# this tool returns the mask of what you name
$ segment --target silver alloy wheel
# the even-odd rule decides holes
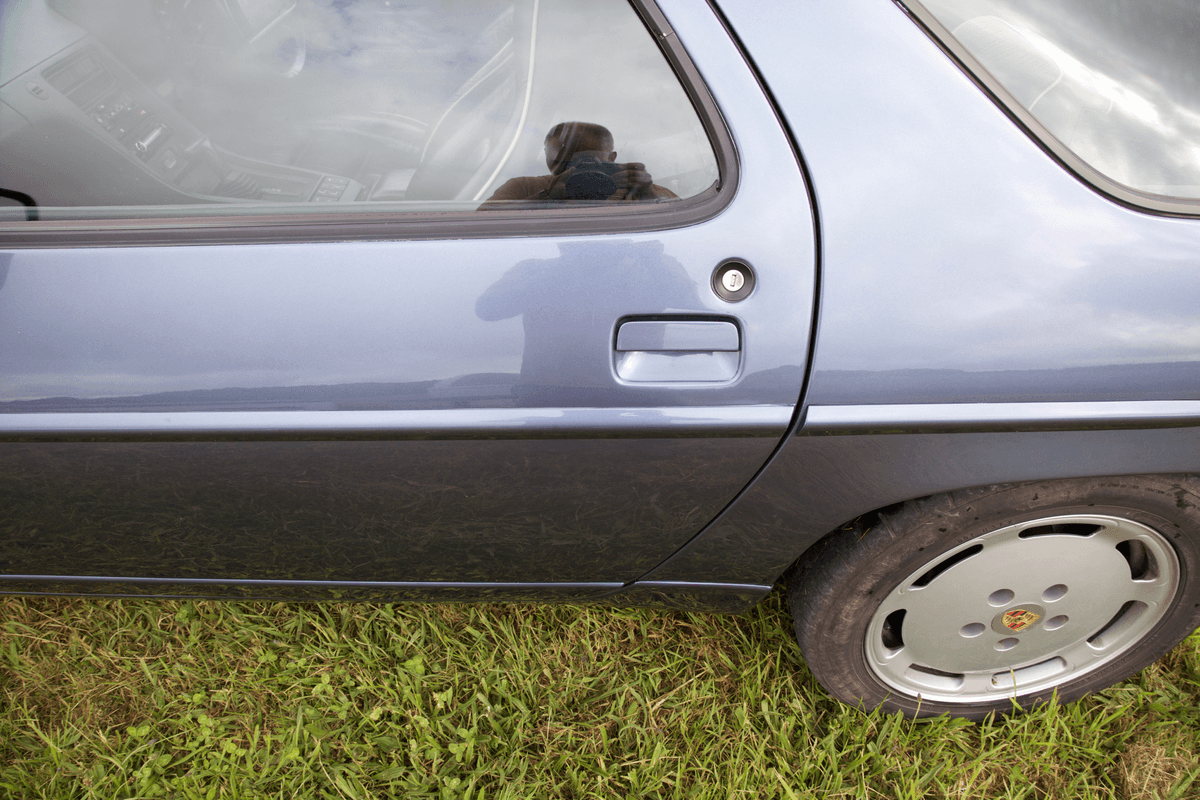
[[[1173,548],[1162,535],[1142,524],[1118,517],[1073,514],[1034,519],[978,536],[937,557],[896,585],[874,613],[867,631],[866,662],[879,679],[902,695],[951,704],[980,703],[1047,690],[1094,670],[1136,646],[1168,612],[1179,585],[1180,565]]]

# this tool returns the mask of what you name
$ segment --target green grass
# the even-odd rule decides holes
[[[14,598],[0,599],[0,798],[95,798],[622,797],[1137,798],[1200,797],[1200,635],[1134,679],[1074,705],[978,724],[943,719],[921,723],[849,709],[824,695],[804,666],[778,595],[745,617],[530,605],[376,605]]]

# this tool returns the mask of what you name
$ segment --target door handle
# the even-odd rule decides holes
[[[616,334],[614,353],[614,363],[617,376],[624,381],[640,383],[728,382],[736,376],[740,365],[742,344],[740,331],[734,322],[726,320],[661,320],[627,319],[619,324]]]

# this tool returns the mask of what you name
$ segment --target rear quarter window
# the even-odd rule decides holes
[[[1200,157],[1200,54],[1194,45],[1200,33],[1200,6],[1189,0],[1057,0],[1051,3],[1022,0],[925,0],[907,3],[944,43],[966,58],[969,70],[1001,87],[1001,100],[1018,110],[1038,137],[1077,171],[1120,199],[1162,210],[1194,214],[1200,212]]]

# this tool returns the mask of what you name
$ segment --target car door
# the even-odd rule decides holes
[[[167,3],[151,18],[133,6],[98,19],[87,3],[19,0],[3,3],[5,55],[0,73],[0,185],[9,201],[0,226],[0,436],[0,570],[7,590],[308,596],[351,591],[390,597],[481,595],[586,597],[619,589],[670,556],[728,504],[768,458],[789,424],[801,390],[814,307],[814,223],[797,157],[747,65],[706,3],[544,0],[486,3]],[[554,174],[550,150],[580,146],[547,137],[560,123],[611,128],[618,176],[583,159]],[[617,185],[609,195],[564,196],[565,175]],[[498,201],[503,186],[526,195]]]

